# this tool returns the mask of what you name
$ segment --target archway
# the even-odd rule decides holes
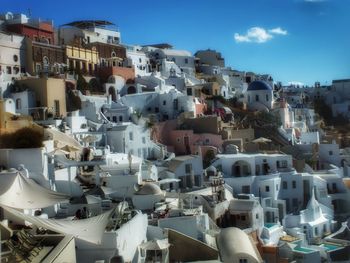
[[[127,94],[135,94],[136,92],[136,88],[133,86],[129,86],[127,90]]]
[[[240,177],[249,176],[251,175],[251,168],[249,163],[245,161],[237,161],[232,165],[231,170],[231,172],[232,176],[236,177]]]
[[[112,101],[116,101],[116,92],[114,87],[112,86],[110,86],[108,90],[108,94],[112,97]]]

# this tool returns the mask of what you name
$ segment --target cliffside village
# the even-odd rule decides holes
[[[193,54],[165,43],[142,45],[130,45],[123,43],[119,29],[112,22],[101,20],[76,21],[54,27],[53,22],[8,12],[0,15],[0,198],[1,262],[82,262],[86,263],[119,262],[233,262],[237,263],[284,262],[350,262],[350,168],[350,145],[346,125],[350,116],[350,79],[333,80],[331,85],[323,86],[318,83],[311,87],[281,84],[268,74],[239,71],[225,65],[225,59],[215,50],[200,50]]]

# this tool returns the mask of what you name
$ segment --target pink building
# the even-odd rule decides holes
[[[194,133],[194,131],[190,129],[188,130],[182,130],[178,129],[178,125],[177,120],[164,121],[166,122],[157,123],[153,129],[152,135],[152,139],[163,144],[167,146],[167,151],[173,152],[177,155],[195,154],[194,155],[201,153],[203,158],[208,150],[213,150],[215,154],[222,151],[223,141],[222,136],[217,134],[207,133]]]

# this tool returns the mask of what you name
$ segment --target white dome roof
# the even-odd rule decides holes
[[[162,191],[159,186],[153,183],[147,183],[143,185],[140,190],[135,193],[137,195],[155,195],[162,194]]]

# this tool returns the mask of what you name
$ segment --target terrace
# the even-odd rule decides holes
[[[35,234],[34,230],[26,228],[23,226],[13,225],[0,222],[1,238],[1,250],[0,255],[1,263],[10,262],[62,262],[61,260],[68,262],[76,262],[75,253],[75,242],[73,236],[67,236],[48,231],[46,234]]]

